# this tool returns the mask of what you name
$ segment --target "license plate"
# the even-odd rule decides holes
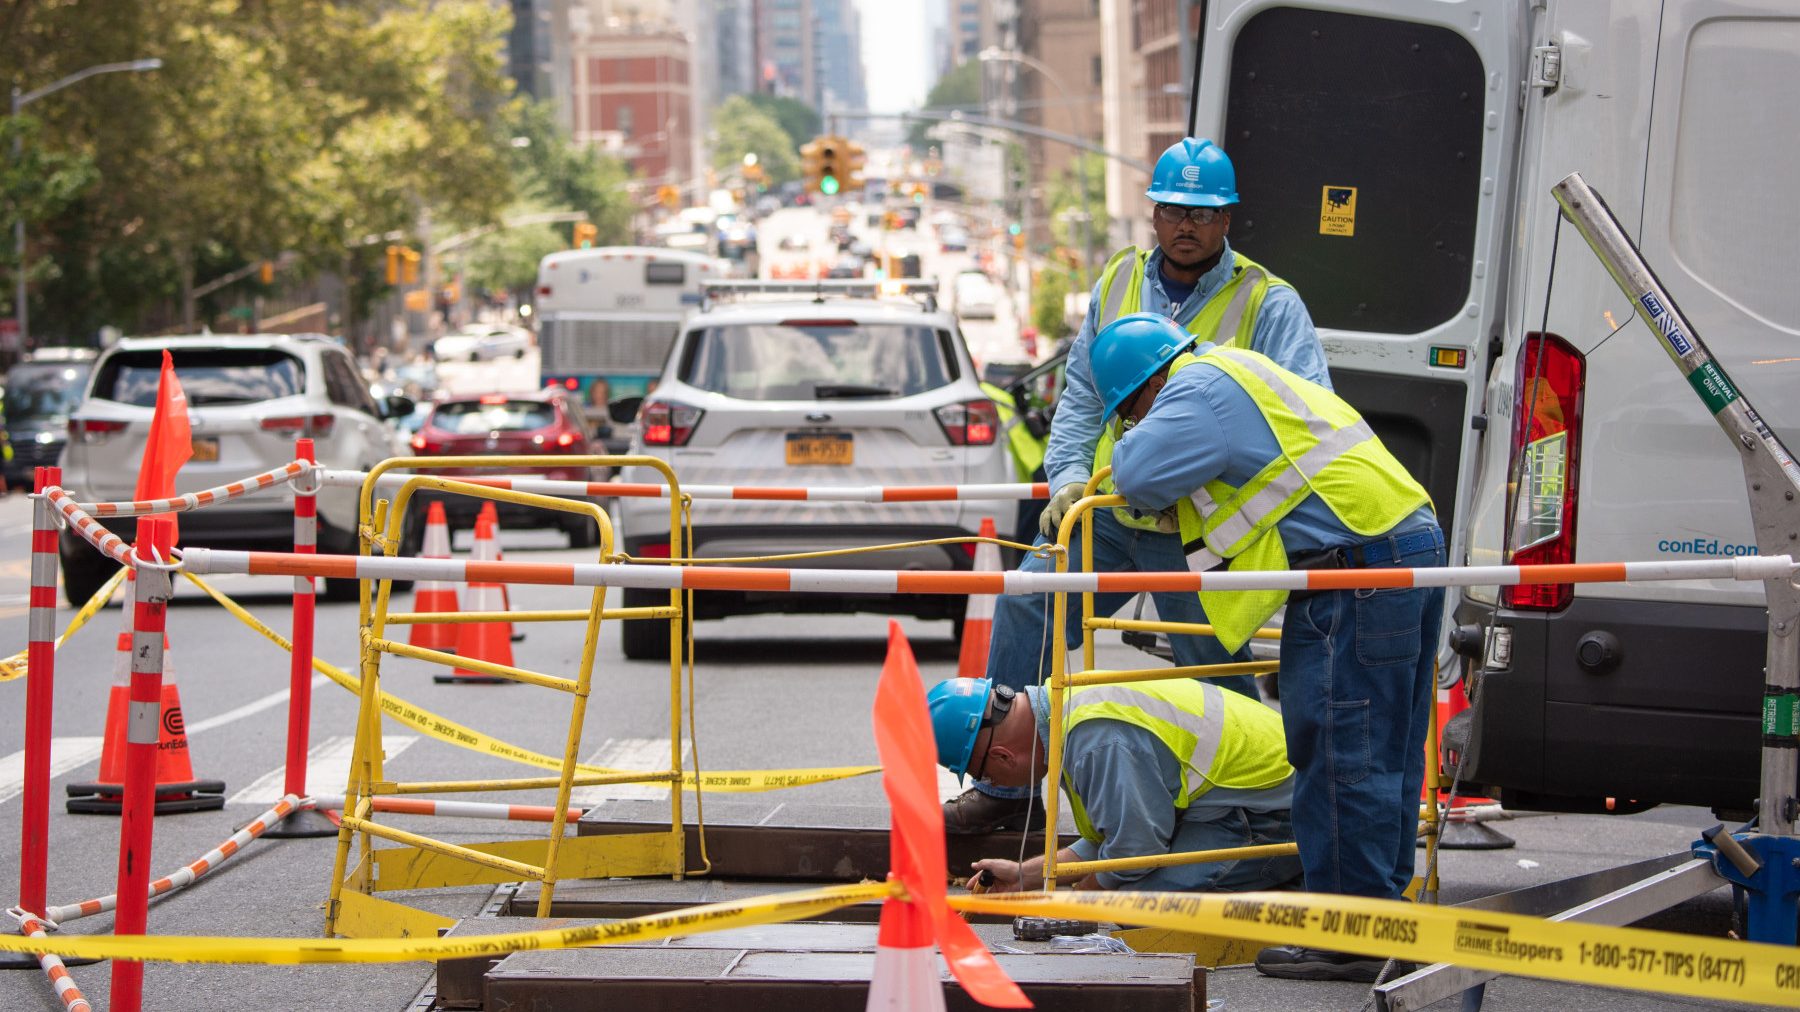
[[[848,466],[853,463],[853,436],[849,433],[789,433],[786,438],[786,464],[800,466],[817,465]]]
[[[193,437],[191,441],[192,445],[192,460],[198,462],[215,462],[219,460],[220,452],[219,440],[215,437]]]

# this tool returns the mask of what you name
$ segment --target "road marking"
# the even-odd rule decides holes
[[[190,723],[186,726],[186,733],[190,736],[228,724],[271,708],[286,704],[291,694],[286,687],[237,708],[201,721]],[[325,675],[315,675],[311,686],[315,691],[331,682]],[[280,795],[276,795],[271,802],[279,800]]]
[[[588,765],[634,770],[667,770],[670,756],[670,741],[665,738],[611,738],[583,762]],[[588,809],[608,800],[657,799],[667,797],[667,785],[639,784],[610,784],[574,788],[571,795],[570,806]]]
[[[52,778],[99,759],[103,746],[103,738],[98,736],[56,737],[51,740],[50,774]],[[22,793],[24,784],[24,751],[19,751],[0,758],[0,804],[8,801]]]
[[[309,791],[333,794],[341,794],[348,780],[354,751],[354,736],[333,736],[313,747],[308,751],[306,785]],[[281,799],[285,787],[285,767],[276,767],[230,797],[227,804],[251,804],[268,807]],[[382,743],[386,762],[392,761],[418,740],[417,736],[383,734]]]

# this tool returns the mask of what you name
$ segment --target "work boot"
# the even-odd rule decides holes
[[[1030,797],[1010,798],[996,797],[971,788],[959,796],[942,804],[947,833],[971,835],[1027,828],[1027,815],[1030,819],[1029,828],[1033,830],[1042,829],[1044,822],[1044,813],[1040,799]]]
[[[1381,978],[1381,971],[1388,961],[1380,957],[1372,957],[1323,949],[1285,945],[1262,948],[1255,960],[1255,968],[1264,975],[1281,979],[1373,983],[1379,978],[1389,981],[1408,975],[1417,969],[1414,963],[1396,960],[1385,978]]]

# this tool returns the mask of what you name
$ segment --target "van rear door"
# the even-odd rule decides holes
[[[1234,161],[1242,202],[1232,222],[1231,243],[1297,287],[1320,330],[1337,392],[1358,408],[1392,451],[1429,490],[1451,545],[1450,561],[1462,561],[1466,544],[1461,527],[1486,418],[1481,416],[1490,352],[1504,317],[1500,294],[1511,204],[1513,149],[1518,129],[1521,19],[1511,0],[1310,0],[1305,8],[1271,0],[1224,0],[1203,5],[1192,133],[1217,139]]]

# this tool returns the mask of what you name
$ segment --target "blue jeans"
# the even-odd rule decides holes
[[[1324,592],[1289,600],[1283,627],[1280,694],[1289,761],[1296,768],[1293,820],[1308,891],[1398,899],[1413,876],[1419,801],[1424,774],[1424,747],[1434,695],[1434,665],[1444,597],[1443,588],[1399,588]],[[1415,552],[1392,563],[1399,567],[1442,567],[1445,551],[1440,547]]]
[[[1053,613],[1051,595],[1000,595],[996,602],[987,678],[1017,689],[1047,681],[1052,659],[1047,629]],[[1161,571],[1187,571],[1186,558],[1178,536],[1127,527],[1117,522],[1110,508],[1095,512],[1093,569],[1098,572]],[[1248,648],[1229,654],[1215,638],[1189,635],[1169,636],[1175,663],[1182,667],[1250,660]],[[1207,623],[1197,593],[1157,593],[1152,596],[1160,619],[1174,622]],[[1080,597],[1070,594],[1065,632],[1068,649],[1078,649],[1081,642]],[[1239,675],[1212,679],[1216,684],[1256,699],[1260,698],[1253,675]],[[1135,594],[1109,593],[1095,595],[1095,614],[1109,617],[1125,605]],[[1018,569],[1023,572],[1055,572],[1055,561],[1028,554]],[[980,781],[976,788],[995,797],[1026,797],[1029,789],[1003,787]],[[1071,547],[1070,572],[1081,571],[1081,545],[1078,532]]]
[[[1172,866],[1150,870],[1143,877],[1120,884],[1117,888],[1139,891],[1198,892],[1264,891],[1299,885],[1302,877],[1301,861],[1292,854],[1265,858]],[[1289,810],[1258,812],[1235,806],[1214,820],[1200,821],[1184,819],[1178,823],[1169,853],[1222,849],[1292,842],[1295,837]]]

